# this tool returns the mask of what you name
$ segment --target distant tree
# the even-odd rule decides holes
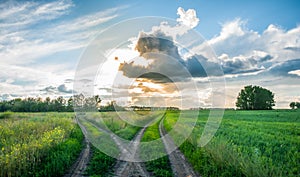
[[[296,102],[292,102],[288,105],[292,108],[290,109],[295,109],[296,105]]]
[[[291,108],[292,109],[300,109],[300,102],[291,102],[289,105]]]
[[[74,111],[73,102],[73,97],[72,96],[67,100],[67,104],[66,111],[68,112],[70,112]]]
[[[245,86],[244,89],[242,89],[237,98],[236,106],[240,109],[247,110],[268,110],[272,109],[273,106],[275,106],[274,95],[270,90],[263,88],[259,86],[255,86],[249,85],[250,86]]]

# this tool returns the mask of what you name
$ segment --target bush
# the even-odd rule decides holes
[[[0,114],[0,119],[9,118],[11,118],[13,116],[13,112],[10,111],[6,111]]]

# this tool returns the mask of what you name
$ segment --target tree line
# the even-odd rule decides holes
[[[21,98],[17,98],[9,100],[0,101],[0,112],[10,111],[15,112],[73,112],[74,110],[79,111],[105,111],[126,110],[122,107],[117,105],[115,101],[111,101],[105,105],[100,105],[101,101],[102,101],[98,95],[87,97],[82,94],[78,94],[80,95],[75,95],[67,99],[62,97],[62,96],[52,99],[49,96],[45,99],[39,98],[41,97],[35,98],[31,97],[22,99]],[[274,93],[267,89],[257,86],[248,85],[243,88],[239,93],[237,98],[236,107],[242,110],[271,110],[275,106]],[[293,109],[300,109],[300,102],[291,102],[289,106]]]
[[[39,98],[41,97],[36,98],[30,97],[22,99],[23,98],[17,98],[10,100],[5,100],[0,102],[0,112],[10,111],[15,112],[71,112],[74,110],[73,105],[73,97],[66,99],[61,96],[54,99],[51,99],[49,96],[45,99]]]
[[[25,98],[17,98],[10,100],[6,100],[0,101],[0,112],[10,111],[15,112],[73,112],[74,110],[79,111],[107,111],[124,110],[123,107],[117,105],[115,101],[110,102],[105,105],[100,105],[101,101],[102,101],[99,96],[100,95],[96,95],[91,97],[84,96],[83,94],[79,94],[68,98],[64,98],[61,96],[54,98],[46,97],[48,98],[43,99],[39,97],[35,98],[31,97]]]

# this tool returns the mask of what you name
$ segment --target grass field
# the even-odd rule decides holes
[[[212,141],[203,148],[197,147],[197,143],[200,137],[207,119],[209,112],[204,110],[200,112],[198,120],[192,134],[185,143],[182,144],[180,148],[193,166],[202,176],[300,176],[300,171],[299,167],[300,161],[300,154],[299,150],[300,144],[300,112],[293,110],[252,111],[242,111],[226,110],[221,125]],[[164,123],[165,127],[170,131],[176,122],[178,115],[176,112],[168,112]],[[187,113],[183,119],[188,122],[190,120]]]
[[[59,114],[55,113],[14,113],[16,114],[8,113],[2,113],[2,118],[0,121],[0,167],[1,165],[0,174],[2,176],[60,176],[64,174],[77,157],[82,147],[83,134],[78,126],[73,119],[74,114],[70,113],[63,113]]]
[[[300,110],[245,111],[226,110],[220,126],[213,139],[205,147],[198,147],[198,143],[209,114],[209,110],[201,110],[195,127],[187,140],[179,147],[197,172],[202,176],[247,176],[251,177],[262,176],[300,176],[300,171],[299,167],[300,161]],[[83,135],[73,119],[74,113],[6,113],[0,113],[0,176],[62,176],[74,161],[82,148]],[[97,128],[97,126],[108,129],[124,139],[131,140],[141,128],[130,124],[119,118],[116,113],[108,112],[104,113],[94,113],[84,125],[92,136],[106,138]],[[97,149],[93,147],[93,154],[86,173],[91,176],[104,176],[110,173],[116,160]],[[167,156],[146,163],[146,168],[155,176],[172,176]],[[179,111],[167,111],[164,121],[164,125],[167,131],[171,131],[179,117]],[[159,138],[158,122],[147,128],[141,142],[148,142]],[[191,116],[196,112],[182,111],[182,121],[188,125],[192,124]],[[155,113],[154,115],[142,118],[132,117],[135,125],[157,118]],[[150,148],[163,148],[161,146]]]

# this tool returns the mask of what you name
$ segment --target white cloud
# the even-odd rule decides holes
[[[208,41],[208,42],[213,48],[218,56],[225,54],[232,58],[241,55],[249,55],[255,51],[260,51],[268,54],[272,56],[274,61],[280,62],[291,59],[299,58],[300,50],[298,50],[300,47],[300,25],[294,28],[289,30],[285,30],[278,27],[274,25],[269,25],[267,29],[261,34],[257,32],[246,28],[246,21],[239,19],[234,20],[223,24],[221,32],[216,36]]]
[[[14,95],[19,97],[24,96],[36,96],[40,94],[64,94],[59,89],[66,94],[70,94],[70,86],[73,83],[64,84],[65,79],[70,79],[74,77],[74,63],[68,63],[69,59],[54,65],[50,58],[44,58],[59,52],[64,52],[81,48],[87,45],[90,39],[98,33],[100,25],[113,19],[118,17],[117,11],[122,8],[126,8],[125,6],[105,10],[105,11],[91,13],[71,20],[65,20],[64,16],[68,15],[74,5],[72,1],[66,0],[59,0],[50,2],[35,1],[25,2],[10,1],[0,4],[0,67],[1,65],[0,80],[1,86],[0,91],[1,95]],[[51,93],[46,91],[40,91],[46,88],[55,88],[55,92]],[[76,62],[77,57],[72,60]]]
[[[290,74],[300,76],[300,70],[296,70],[288,72],[288,74]]]
[[[65,51],[79,48],[81,46],[80,44],[74,45],[75,44],[68,41],[46,42],[42,40],[36,40],[30,41],[24,40],[24,41],[8,46],[6,46],[5,50],[0,52],[0,57],[2,60],[1,59],[0,63],[13,64],[28,64],[33,62],[40,57],[46,56],[51,54],[55,52]]]
[[[179,16],[176,20],[176,22],[170,21],[164,21],[158,26],[154,26],[152,27],[152,31],[148,33],[153,33],[159,31],[160,31],[167,35],[172,37],[175,41],[178,36],[181,36],[185,34],[190,30],[198,25],[199,21],[199,20],[196,15],[196,11],[193,9],[189,9],[186,11],[181,7],[180,6],[177,10],[177,15]]]
[[[70,21],[63,22],[52,29],[52,31],[61,33],[81,31],[84,30],[88,30],[88,31],[92,30],[90,29],[99,25],[115,18],[118,17],[117,11],[121,9],[127,8],[125,7],[127,6],[123,6],[121,7],[113,8],[98,12],[82,16]]]
[[[59,64],[33,67],[17,66],[11,65],[0,65],[0,72],[1,80],[0,78],[1,86],[0,91],[1,95],[9,95],[13,94],[19,97],[26,96],[36,96],[41,94],[40,90],[50,86],[58,87],[59,85],[63,84],[66,79],[74,78],[74,72],[67,68],[65,64]]]
[[[229,38],[241,36],[245,35],[245,30],[244,26],[246,22],[238,18],[233,21],[227,22],[223,24],[222,23],[222,28],[220,34],[217,36],[209,40],[209,44],[213,45],[223,41]]]
[[[36,24],[37,23],[45,20],[49,20],[57,18],[68,13],[70,8],[74,6],[75,5],[71,2],[73,1],[65,0],[61,0],[52,2],[47,3],[29,2],[19,2],[15,1],[9,2],[9,1],[5,3],[0,6],[0,12],[1,10],[0,17],[2,23],[0,23],[0,29],[3,28],[9,28],[14,27],[23,28],[28,27],[28,25]]]
[[[64,0],[57,1],[46,3],[29,2],[23,3],[13,2],[13,6],[7,3],[1,5],[2,13],[6,18],[3,18],[3,22],[0,23],[0,54],[1,62],[15,64],[24,64],[29,62],[33,62],[37,59],[57,52],[72,50],[84,47],[92,37],[96,35],[98,31],[97,27],[102,24],[117,17],[116,11],[121,8],[127,8],[123,7],[108,9],[102,12],[97,12],[74,19],[70,21],[65,21],[60,19],[61,16],[67,14],[74,5],[72,1]],[[48,23],[48,21],[54,19],[58,20],[58,22]]]
[[[193,28],[197,26],[199,22],[199,20],[196,15],[196,11],[193,9],[189,9],[186,11],[181,7],[180,6],[177,10],[177,15],[179,15],[179,18],[177,18],[177,22],[179,22],[179,23],[187,26],[191,28]]]

